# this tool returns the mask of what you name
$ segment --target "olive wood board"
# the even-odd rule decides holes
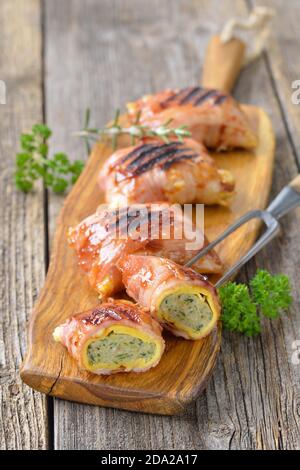
[[[54,328],[70,316],[94,307],[98,303],[97,295],[89,285],[85,276],[77,266],[77,261],[73,250],[68,247],[66,236],[67,228],[76,224],[94,211],[103,200],[103,195],[97,186],[97,177],[101,164],[113,151],[107,143],[98,143],[94,148],[85,168],[78,181],[66,199],[57,222],[57,226],[47,278],[29,322],[28,345],[27,353],[21,369],[21,376],[24,382],[34,389],[53,396],[73,401],[142,412],[170,415],[182,412],[190,402],[197,398],[206,385],[215,365],[221,342],[221,325],[215,328],[211,334],[205,338],[197,341],[190,341],[173,337],[165,332],[166,350],[159,364],[145,373],[120,373],[108,376],[98,376],[78,369],[77,365],[62,345],[54,342],[52,335]],[[259,136],[259,144],[255,151],[236,151],[214,154],[220,167],[230,169],[236,178],[236,193],[229,208],[213,206],[205,209],[205,233],[211,241],[241,215],[254,208],[265,209],[271,186],[275,143],[271,122],[263,110],[255,106],[243,105],[245,111],[256,126]],[[255,222],[250,222],[225,240],[219,248],[218,252],[226,266],[230,266],[248,250],[256,239],[259,227]]]

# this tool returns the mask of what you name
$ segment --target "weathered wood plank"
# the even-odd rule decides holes
[[[300,442],[299,398],[300,394],[300,368],[291,363],[292,343],[299,338],[299,298],[296,291],[300,256],[298,231],[300,211],[298,210],[285,218],[281,236],[252,261],[241,274],[240,279],[244,281],[254,274],[257,267],[264,267],[274,272],[286,272],[293,281],[295,299],[289,316],[272,323],[266,321],[263,334],[256,339],[246,339],[233,334],[225,334],[223,344],[221,357],[212,381],[207,390],[206,397],[200,399],[199,411],[206,411],[208,417],[199,413],[200,418],[199,427],[207,437],[206,444],[211,447],[241,449],[249,448],[254,449],[299,448]],[[243,70],[235,94],[240,100],[262,106],[271,116],[277,138],[277,146],[275,172],[273,183],[273,197],[297,172],[297,167],[294,161],[293,153],[284,124],[265,58],[264,57]],[[233,9],[227,8],[231,15],[241,15]],[[201,403],[207,403],[207,407],[201,407]]]
[[[200,75],[200,65],[208,38],[232,15],[242,15],[248,11],[245,1],[178,1],[175,8],[172,1],[153,1],[149,9],[149,3],[136,0],[116,1],[61,2],[57,1],[46,2],[46,72],[47,119],[55,134],[54,143],[57,150],[61,147],[77,158],[82,156],[85,148],[69,137],[70,132],[81,126],[84,107],[92,107],[95,124],[102,125],[111,117],[114,109],[123,103],[144,93],[166,87],[181,86],[197,82]],[[151,416],[85,406],[55,400],[55,447],[67,449],[134,449],[299,448],[299,424],[300,368],[291,364],[292,342],[296,339],[299,328],[299,299],[295,291],[295,301],[290,315],[272,325],[267,322],[262,336],[253,340],[225,333],[221,355],[213,378],[207,390],[184,416],[176,417]],[[265,62],[262,58],[243,72],[236,91],[240,99],[263,106],[271,115],[278,138],[277,162],[273,190],[274,195],[297,171]],[[285,219],[282,236],[277,240],[248,266],[241,278],[245,280],[258,266],[288,273],[296,284],[299,273],[299,210]],[[51,197],[50,213],[54,216],[59,208],[61,199]]]
[[[292,88],[292,83],[296,80],[300,80],[299,42],[300,38],[299,22],[300,16],[300,3],[296,0],[290,0],[286,3],[279,0],[250,0],[248,5],[264,5],[273,8],[275,13],[270,30],[270,36],[267,45],[267,51],[266,55],[268,63],[268,67],[272,77],[277,96],[292,146],[300,168],[300,136],[299,132],[300,124],[300,114],[299,91],[297,95],[298,103],[292,102],[292,95],[296,90]]]
[[[18,370],[25,351],[26,323],[34,301],[42,284],[45,270],[44,249],[43,189],[39,187],[34,194],[25,196],[15,189],[13,180],[14,160],[18,147],[19,135],[33,124],[42,120],[41,60],[40,4],[38,0],[2,0],[0,12],[0,79],[6,82],[6,104],[0,104],[1,127],[0,132],[0,288],[1,306],[0,329],[0,449],[45,449],[48,444],[47,415],[46,398],[30,389],[21,382]]]

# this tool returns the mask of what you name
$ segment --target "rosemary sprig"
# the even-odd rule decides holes
[[[154,137],[159,138],[167,144],[171,138],[177,138],[180,142],[185,137],[189,137],[192,135],[185,125],[180,126],[176,128],[169,127],[173,119],[169,120],[161,126],[154,128],[140,124],[140,112],[137,116],[135,123],[128,127],[123,127],[120,123],[120,110],[117,110],[112,124],[101,129],[88,127],[90,115],[90,113],[87,109],[84,129],[73,134],[80,137],[82,137],[87,144],[89,139],[93,140],[97,140],[103,136],[107,136],[111,138],[113,150],[116,150],[118,137],[122,135],[129,135],[131,139],[131,144],[134,145],[136,139],[141,139],[147,137]]]

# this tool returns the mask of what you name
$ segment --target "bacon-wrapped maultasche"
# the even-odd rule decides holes
[[[228,94],[218,90],[202,88],[198,86],[176,90],[167,90],[151,95],[147,95],[136,101],[127,105],[129,116],[134,123],[139,115],[141,125],[142,124],[157,128],[167,122],[171,122],[172,127],[186,126],[194,139],[204,144],[206,147],[221,150],[236,148],[252,149],[258,144],[258,138],[248,118],[236,100]]]
[[[127,372],[131,371],[140,372],[145,371],[158,364],[164,350],[164,341],[161,334],[161,328],[158,322],[144,309],[129,301],[109,299],[104,303],[100,304],[93,309],[73,316],[54,330],[53,336],[56,342],[60,342],[67,348],[69,353],[77,362],[80,368],[96,374],[106,375],[118,372]]]
[[[128,295],[142,306],[148,308],[153,316],[166,328],[177,336],[195,340],[203,337],[209,334],[216,324],[220,315],[220,305],[216,289],[206,278],[192,269],[181,266],[167,259],[154,256],[137,255],[133,254],[125,257],[119,261],[118,266],[122,272],[122,279]]]
[[[154,205],[141,205],[128,207],[99,209],[96,213],[82,221],[78,226],[69,229],[68,236],[69,245],[75,250],[79,265],[87,275],[90,285],[98,292],[100,297],[107,297],[123,289],[121,274],[117,267],[118,260],[125,255],[136,252],[166,257],[180,264],[184,264],[198,252],[207,242],[201,230],[191,223],[191,219],[184,212],[180,206],[164,204],[156,204]],[[194,269],[202,273],[221,273],[223,266],[215,251],[211,251],[195,263]],[[181,229],[180,236],[176,238],[176,227]],[[153,230],[155,226],[158,230]]]
[[[235,184],[232,174],[227,170],[219,169],[215,161],[202,144],[192,139],[185,138],[182,142],[175,140],[165,143],[160,140],[146,140],[134,146],[118,150],[108,158],[100,171],[98,179],[99,185],[104,192],[107,203],[117,205],[163,201],[182,204],[189,203],[200,203],[208,205],[218,204],[227,206],[233,195]]]

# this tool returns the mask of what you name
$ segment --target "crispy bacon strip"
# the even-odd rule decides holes
[[[153,205],[139,205],[131,207],[111,208],[99,211],[82,221],[78,226],[68,229],[68,244],[74,249],[78,259],[78,264],[87,274],[90,285],[97,290],[101,297],[109,296],[123,288],[121,274],[116,265],[118,260],[125,255],[136,252],[140,252],[153,255],[164,256],[182,264],[186,263],[207,241],[201,231],[194,226],[189,218],[185,216],[180,206],[171,206],[167,204],[157,204]],[[195,269],[203,273],[218,273],[222,271],[222,264],[215,252],[212,251],[195,263]],[[191,247],[191,241],[197,241],[197,245]],[[159,230],[153,230],[154,226]]]
[[[105,195],[106,201],[111,204],[118,205],[164,201],[172,203],[201,203],[209,205],[214,204],[227,205],[233,195],[234,185],[234,179],[230,172],[226,170],[219,169],[203,145],[191,139],[186,139],[182,142],[176,141],[165,143],[153,139],[142,143],[116,151],[104,164],[99,174],[98,182]]]
[[[257,136],[252,128],[251,124],[239,105],[231,96],[221,91],[210,89],[205,89],[199,86],[189,87],[179,90],[166,90],[152,95],[148,95],[137,101],[127,105],[129,116],[134,123],[139,113],[141,124],[146,124],[155,128],[171,120],[172,127],[178,127],[185,124],[192,133],[192,137],[199,142],[202,142],[206,147],[216,149],[243,148],[250,149],[255,147],[258,141]]]

